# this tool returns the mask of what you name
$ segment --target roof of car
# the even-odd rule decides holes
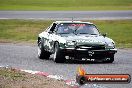
[[[60,24],[61,23],[83,23],[92,24],[94,23],[88,22],[76,21],[55,21],[54,23]]]

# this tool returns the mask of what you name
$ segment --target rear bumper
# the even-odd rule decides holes
[[[114,55],[117,51],[117,49],[113,49],[103,50],[95,50],[81,49],[67,48],[65,49],[61,49],[61,50],[64,54],[65,56],[74,57],[74,59],[78,60],[91,59],[98,59],[96,60],[104,59],[109,58],[107,59],[112,58],[114,58]]]

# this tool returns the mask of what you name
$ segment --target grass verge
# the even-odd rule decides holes
[[[64,83],[66,82],[55,80],[56,79],[51,79],[46,77],[35,75],[30,74],[25,72],[19,71],[15,69],[11,68],[0,68],[0,88],[61,88],[59,87],[64,88],[69,88],[69,86]]]
[[[21,42],[25,41],[28,42],[34,42],[32,43],[36,42],[38,34],[46,29],[53,21],[34,20],[0,20],[0,42],[10,42],[14,41]],[[132,20],[108,20],[110,21],[106,20],[104,21],[94,20],[89,21],[92,22],[97,25],[97,26],[101,32],[101,33],[105,33],[109,34],[107,36],[111,38],[115,41],[117,46],[120,47],[128,48],[132,48]]]
[[[124,0],[126,1],[122,0],[0,0],[0,10],[132,10],[132,0]]]

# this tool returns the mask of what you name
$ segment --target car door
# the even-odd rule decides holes
[[[49,50],[49,44],[50,46],[49,42],[50,30],[52,26],[52,24],[47,28],[46,32],[43,32],[43,36],[44,34],[43,38],[44,42],[43,44],[46,50]]]
[[[48,33],[48,47],[49,51],[52,51],[53,46],[54,42],[55,35],[54,32],[56,26],[56,22],[55,24],[54,22],[49,32]]]

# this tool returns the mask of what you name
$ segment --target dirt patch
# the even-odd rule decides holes
[[[9,68],[0,68],[0,88],[71,88],[67,85],[66,85],[64,81],[61,81],[49,78],[43,76],[35,75],[20,71],[15,69]]]

